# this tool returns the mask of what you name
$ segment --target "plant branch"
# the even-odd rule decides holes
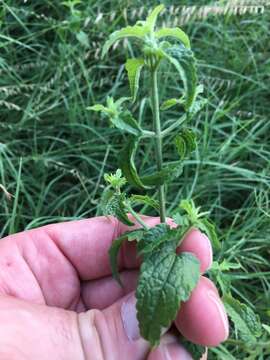
[[[167,128],[165,129],[161,132],[161,136],[163,137],[167,135],[175,129],[177,128],[185,122],[187,118],[187,115],[185,114],[180,117],[180,118]]]
[[[140,217],[133,209],[129,204],[125,202],[124,204],[127,210],[141,226],[146,230],[150,229],[149,228],[149,227]]]
[[[152,65],[150,69],[151,75],[151,94],[152,108],[154,124],[154,127],[156,135],[156,155],[157,167],[158,171],[161,171],[163,162],[162,153],[162,144],[161,127],[160,123],[159,104],[159,100],[157,80],[157,66],[153,57],[152,60]],[[166,218],[166,210],[165,205],[166,207],[165,188],[163,184],[158,187],[159,194],[160,212],[160,219],[161,223],[164,223]]]

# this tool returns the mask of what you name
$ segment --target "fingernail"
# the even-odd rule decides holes
[[[208,249],[207,254],[208,252],[208,260],[206,270],[210,269],[212,267],[213,259],[213,253],[211,241],[209,239],[206,235],[202,233],[202,235],[205,240],[206,245]]]
[[[171,343],[165,346],[162,346],[163,358],[165,360],[173,360],[177,359],[186,360],[193,360],[192,356],[188,353],[184,347],[179,344],[180,343],[174,342],[176,343]]]
[[[219,312],[219,317],[223,327],[224,333],[224,340],[222,341],[226,340],[229,334],[229,327],[228,318],[223,304],[220,299],[216,294],[214,291],[210,290],[207,294],[213,305],[217,310],[218,314]]]
[[[121,315],[124,329],[127,336],[130,341],[134,341],[139,339],[140,335],[139,326],[137,318],[136,301],[134,294],[130,295],[129,295],[123,303],[121,307]]]

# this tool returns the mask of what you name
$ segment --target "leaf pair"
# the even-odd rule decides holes
[[[181,160],[182,160],[190,153],[196,149],[196,135],[191,129],[185,128],[175,137],[174,142]]]
[[[135,136],[141,136],[142,130],[138,123],[134,118],[130,112],[130,111],[122,109],[122,103],[130,98],[125,97],[121,98],[114,102],[113,98],[109,97],[107,99],[107,106],[100,104],[96,104],[90,107],[87,107],[87,110],[91,110],[93,111],[100,112],[109,118],[112,125],[123,131],[125,131]]]
[[[134,38],[138,40],[144,44],[149,44],[150,39],[153,39],[155,42],[160,39],[166,37],[171,37],[176,39],[181,42],[188,48],[190,48],[190,44],[188,36],[179,28],[163,28],[159,30],[155,31],[155,26],[158,14],[164,9],[164,5],[161,4],[154,9],[149,15],[145,21],[141,21],[137,22],[134,26],[128,26],[112,33],[109,38],[105,43],[102,50],[102,56],[103,58],[112,45],[119,40],[125,38]]]
[[[135,157],[138,144],[140,139],[135,137],[131,136],[123,149],[120,154],[119,159],[119,165],[125,177],[132,186],[139,189],[146,190],[163,184],[167,182],[172,180],[177,177],[182,173],[182,162],[176,162],[165,165],[161,171],[157,171],[151,174],[140,177],[136,168],[135,161]]]
[[[179,206],[180,211],[184,210],[185,214],[183,215],[179,212],[175,214],[173,218],[176,223],[177,224],[186,228],[187,232],[191,227],[197,228],[206,234],[212,243],[214,249],[220,249],[221,246],[217,236],[215,226],[206,216],[209,213],[205,212],[200,212],[200,207],[196,207],[193,200],[182,200]]]

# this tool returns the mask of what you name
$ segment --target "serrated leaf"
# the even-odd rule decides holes
[[[112,114],[112,110],[111,110],[107,107],[103,106],[105,105],[99,104],[95,104],[95,105],[87,107],[86,109],[89,110],[97,112],[101,112],[107,114],[105,115],[109,115]]]
[[[182,42],[182,43],[185,47],[190,49],[190,43],[188,35],[181,29],[178,27],[174,28],[163,28],[155,32],[155,35],[157,38],[170,37],[176,38],[178,40]]]
[[[136,229],[136,230],[128,232],[125,233],[113,241],[109,251],[110,267],[111,265],[112,274],[113,278],[122,286],[122,284],[118,269],[118,255],[122,245],[125,240],[129,241],[133,241],[138,238],[138,237],[142,231],[141,229]]]
[[[177,255],[175,251],[175,244],[167,243],[159,250],[153,253],[144,261],[142,265],[136,294],[137,300],[137,315],[139,322],[141,336],[149,341],[152,347],[159,344],[162,328],[168,327],[175,318],[180,307],[180,301],[186,301],[197,284],[200,275],[199,268],[199,262],[191,253],[184,253]]]
[[[255,343],[257,337],[261,336],[262,331],[262,327],[261,325],[259,316],[255,314],[253,310],[246,305],[235,299],[230,295],[225,295],[223,298],[224,305],[229,316],[233,322],[236,329],[238,330],[241,337],[245,342],[250,343]]]
[[[117,41],[124,38],[128,37],[132,37],[140,39],[143,39],[146,34],[148,33],[148,29],[143,26],[136,25],[132,26],[128,26],[119,30],[116,31],[111,34],[110,34],[109,38],[105,43],[102,50],[102,54],[101,57],[103,58],[108,51],[111,46]]]
[[[183,105],[183,101],[180,99],[174,98],[170,98],[163,102],[160,108],[162,110],[166,110],[178,104],[179,104]]]
[[[124,203],[125,197],[124,199],[124,194],[118,194],[111,190],[110,193],[108,190],[108,196],[106,196],[105,201],[106,199],[106,203],[104,202],[103,208],[103,212],[106,216],[110,215],[114,216],[124,224],[130,226],[134,225],[134,223],[130,220],[129,219],[126,213]]]
[[[115,116],[110,117],[110,120],[113,125],[119,129],[127,132],[133,135],[138,136],[142,133],[142,130],[138,123],[133,117],[131,113],[127,110],[122,112],[121,112]]]
[[[148,16],[146,19],[145,23],[146,25],[150,30],[151,31],[153,31],[156,23],[157,17],[162,10],[164,9],[164,5],[163,4],[159,4],[161,5],[156,6],[153,10]]]
[[[141,180],[145,186],[152,187],[162,185],[167,182],[169,182],[179,177],[182,173],[183,169],[183,165],[181,161],[177,162],[165,165],[161,171],[154,172],[153,174],[144,176],[141,177]]]
[[[190,129],[186,128],[186,129],[181,130],[181,132],[175,137],[174,142],[176,146],[180,159],[184,159],[187,155],[196,149],[196,134]]]
[[[137,93],[139,86],[139,81],[141,70],[144,64],[144,59],[142,58],[133,58],[127,60],[125,66],[126,70],[127,70],[130,87],[132,99],[134,103],[135,99],[136,100]]]
[[[141,205],[147,205],[153,208],[158,211],[159,211],[159,202],[156,200],[147,195],[131,195],[130,200],[134,205],[140,204]]]
[[[193,360],[200,360],[205,353],[206,351],[206,347],[201,345],[195,344],[185,339],[181,339],[181,343],[189,353],[192,357]]]
[[[217,236],[216,229],[215,225],[210,220],[206,218],[201,218],[196,224],[196,225],[201,231],[205,232],[208,237],[210,240],[214,248],[215,249],[219,250],[221,247],[221,245],[219,241]]]
[[[164,55],[167,59],[176,69],[180,76],[182,80],[184,85],[185,94],[185,104],[184,104],[186,111],[191,107],[195,99],[196,93],[197,76],[196,72],[195,59],[191,50],[181,45],[173,46],[169,48],[164,51]]]
[[[166,224],[162,223],[155,226],[144,232],[144,235],[138,244],[137,248],[139,255],[148,256],[152,253],[158,250],[165,242],[173,244],[176,248],[182,236],[183,229],[178,227],[179,228],[171,228]]]
[[[137,188],[142,189],[148,189],[149,187],[144,185],[144,184],[140,178],[136,168],[134,160],[138,143],[139,139],[138,139],[134,137],[130,137],[126,145],[121,152],[119,158],[119,166],[122,170],[125,177],[131,185]]]

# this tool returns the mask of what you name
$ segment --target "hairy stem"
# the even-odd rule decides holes
[[[156,61],[152,58],[151,77],[151,94],[152,108],[154,124],[156,143],[156,155],[157,167],[158,171],[162,171],[162,165],[163,161],[162,154],[162,140],[161,129],[159,109],[159,98],[157,80],[157,65],[153,63]],[[159,194],[160,210],[160,220],[163,224],[165,222],[166,214],[166,206],[165,191],[164,184],[158,187]]]
[[[133,209],[128,203],[124,203],[125,206],[127,210],[141,226],[146,230],[150,229],[149,228],[148,226],[140,217]]]

